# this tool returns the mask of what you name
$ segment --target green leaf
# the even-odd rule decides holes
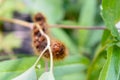
[[[56,80],[66,80],[64,79],[60,79],[63,78],[66,76],[70,76],[69,75],[72,77],[74,76],[71,74],[75,74],[79,75],[86,70],[86,66],[82,64],[78,63],[74,64],[74,63],[70,65],[58,66],[57,65],[54,69],[54,72]],[[22,71],[12,71],[10,72],[0,72],[0,80],[10,80],[15,77],[21,74],[22,73],[24,72]],[[41,72],[38,70],[37,69],[38,76],[41,75]],[[44,71],[44,68],[41,68],[41,71]],[[83,76],[79,77],[81,78],[82,77],[83,79]],[[71,80],[74,78],[70,79]],[[83,80],[82,78],[81,80]],[[85,76],[84,77],[85,79]]]
[[[99,80],[120,80],[120,76],[119,78],[120,74],[120,48],[116,46],[111,46],[113,47],[109,47],[107,53],[107,60],[100,74]]]
[[[30,68],[34,63],[37,58],[35,57],[30,57],[28,58],[23,58],[15,60],[9,60],[1,62],[0,63],[0,80],[9,80],[19,75],[25,71],[26,70]],[[89,63],[87,59],[82,57],[79,55],[73,56],[73,55],[69,57],[64,60],[57,62],[55,62],[54,70],[55,76],[56,78],[61,77],[61,78],[65,76],[66,75],[72,75],[70,74],[81,72],[85,70],[87,65],[89,64],[87,63]],[[40,76],[42,74],[40,73],[44,71],[44,61],[42,61],[44,60],[40,61],[41,66],[41,70],[39,71],[38,69],[37,72],[38,74],[36,75]],[[57,79],[60,80],[62,79]],[[65,72],[62,72],[63,71]]]
[[[55,79],[52,72],[44,72],[40,77],[38,80],[55,80]]]
[[[35,71],[35,67],[33,65],[32,67],[23,73],[19,76],[18,76],[15,78],[11,80],[37,80],[36,72]]]
[[[80,13],[79,20],[79,24],[83,26],[90,26],[94,24],[94,21],[96,9],[96,4],[97,4],[96,0],[84,0],[84,4],[82,8],[82,11]],[[89,15],[88,13],[89,11]]]
[[[88,38],[86,39],[88,40],[90,40],[86,42],[86,46],[88,47],[92,47],[93,49],[93,45],[94,46],[99,42],[100,42],[102,35],[103,31],[99,30],[101,31],[96,30],[98,31],[93,31],[90,33]]]
[[[119,42],[115,44],[118,45],[116,46],[120,47],[120,42]]]
[[[18,71],[14,72],[0,72],[0,80],[10,80],[21,74],[23,71]],[[7,77],[6,78],[6,76],[7,76]]]
[[[36,57],[28,57],[30,58],[25,58],[14,60],[9,60],[1,62],[0,63],[0,73],[3,72],[11,72],[14,71],[12,72],[17,71],[25,71],[26,70],[33,65],[36,59]],[[6,65],[7,65],[7,66],[6,67]]]
[[[94,25],[95,14],[96,10],[96,4],[97,4],[96,0],[84,0],[84,4],[82,8],[82,9],[79,14],[80,14],[79,17],[79,25],[84,26],[90,26]],[[76,35],[80,37],[78,38],[79,40],[79,46],[85,46],[88,41],[89,43],[89,39],[88,38],[90,33],[89,32],[89,31],[84,30],[80,30],[79,32],[78,30],[78,35]],[[88,13],[89,11],[89,15]]]
[[[106,44],[108,41],[109,40],[111,39],[109,39],[111,35],[110,36],[110,31],[108,30],[104,30],[104,33],[103,34],[101,44],[102,42],[102,46]]]
[[[54,73],[56,77],[61,76],[67,75],[70,74],[84,71],[87,67],[83,64],[78,63],[74,63],[72,64],[66,65],[68,64],[61,66],[63,65],[59,66],[56,66],[54,72]],[[63,73],[63,71],[64,71],[64,72]]]
[[[64,16],[64,12],[62,7],[63,1],[61,0],[26,0],[25,3],[26,1],[26,6],[27,8],[26,9],[33,13],[41,12],[42,13],[45,15],[48,21],[48,22],[52,24],[57,22],[61,20]]]
[[[120,37],[118,32],[116,28],[115,27],[116,21],[117,23],[120,19],[120,8],[119,10],[120,6],[119,7],[120,3],[120,0],[102,0],[102,7],[103,7],[102,11],[102,15],[105,22],[106,26],[110,31],[112,35],[112,36],[117,37],[118,40],[120,40]]]
[[[104,51],[106,48],[106,46],[101,47],[100,45],[96,50],[94,57],[91,64],[88,69],[87,76],[87,80],[98,80],[98,78],[100,71],[104,64],[105,60],[106,59],[104,59],[106,55],[106,51]]]

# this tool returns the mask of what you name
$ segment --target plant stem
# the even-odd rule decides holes
[[[50,68],[50,72],[54,71],[53,70],[53,57],[52,52],[50,47],[49,46],[50,58],[50,63],[51,61]]]
[[[40,33],[41,33],[41,35],[45,36],[47,40],[47,45],[40,55],[36,61],[34,65],[35,67],[37,65],[42,56],[49,47],[50,45],[50,40],[48,36],[44,33],[39,25],[40,24],[35,23],[36,27],[38,28]]]
[[[52,28],[61,28],[70,29],[74,29],[78,30],[76,29],[87,30],[102,30],[107,29],[105,27],[101,26],[94,26],[96,27],[92,26],[76,26],[66,25],[57,24],[49,26]]]
[[[102,30],[107,29],[105,27],[101,26],[94,26],[96,27],[92,26],[78,26],[64,25],[57,24],[53,25],[50,25],[50,28],[62,28],[69,29],[73,29],[80,30],[78,29],[85,30]],[[29,22],[17,19],[11,19],[0,17],[0,21],[4,21],[13,23],[21,25],[25,27],[31,28],[32,30],[33,24],[34,23],[29,23]],[[119,28],[118,27],[118,29],[119,29]]]
[[[29,22],[17,19],[11,19],[0,17],[0,21],[3,21],[13,23],[21,25],[25,27],[32,28],[33,27],[33,23],[29,23]]]
[[[36,61],[34,65],[35,67],[37,65],[42,56],[48,48],[48,44],[43,51],[42,51],[40,55]]]
[[[43,32],[40,25],[36,23],[35,24],[36,26],[39,30],[41,34],[42,35],[46,37],[47,41],[47,46],[46,47],[40,55],[38,59],[37,60],[34,65],[38,65],[37,64],[39,61],[44,52],[48,49],[50,54],[50,72],[54,71],[53,70],[53,57],[52,52],[50,46],[50,39],[48,35]]]

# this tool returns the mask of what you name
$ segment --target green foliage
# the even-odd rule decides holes
[[[105,22],[106,26],[108,30],[106,30],[104,31],[101,43],[102,47],[101,45],[102,48],[100,53],[99,51],[99,55],[98,53],[97,56],[94,57],[93,62],[90,68],[89,67],[88,76],[93,72],[91,71],[95,71],[91,69],[91,67],[96,65],[98,63],[98,59],[103,59],[100,56],[102,55],[105,57],[106,57],[106,55],[104,55],[103,54],[103,50],[104,51],[106,52],[104,54],[106,53],[107,51],[107,60],[100,74],[99,79],[100,80],[119,80],[119,64],[120,66],[119,57],[120,57],[119,54],[120,53],[118,45],[115,44],[119,44],[119,35],[118,30],[114,27],[116,27],[115,25],[118,20],[120,19],[119,10],[118,11],[119,7],[118,8],[120,1],[120,0],[113,0],[115,1],[109,0],[103,0],[102,5],[102,15]],[[88,79],[89,80],[89,76]],[[92,78],[91,80],[93,80]]]
[[[120,80],[120,76],[119,78],[120,72],[120,59],[119,61],[120,57],[120,48],[117,46],[112,46],[108,48],[107,53],[108,51],[107,56],[107,60],[102,70],[100,75],[99,80]]]
[[[60,29],[56,28],[50,29],[53,36],[57,39],[58,39],[64,43],[68,49],[69,55],[65,60],[59,61],[54,62],[54,71],[55,79],[58,80],[87,80],[100,80],[119,80],[120,70],[120,59],[119,61],[120,55],[120,37],[118,31],[115,26],[118,21],[120,21],[120,8],[119,10],[120,4],[120,0],[102,0],[102,16],[105,23],[107,29],[103,31],[96,31],[76,30]],[[13,12],[14,11],[16,10],[22,13],[28,13],[32,15],[36,13],[36,12],[40,12],[44,14],[46,17],[49,24],[55,24],[60,23],[64,25],[75,25],[86,26],[103,25],[103,24],[97,22],[101,19],[98,13],[100,9],[98,7],[100,3],[99,0],[46,0],[12,0],[14,1],[9,0],[5,0],[5,2],[4,3],[0,5],[0,16],[4,16],[7,17],[12,18]],[[14,60],[9,60],[1,62],[0,63],[0,80],[9,80],[14,78],[23,73],[22,78],[22,80],[27,78],[31,78],[29,80],[33,78],[35,79],[42,75],[42,79],[45,79],[44,78],[48,80],[49,75],[54,76],[49,73],[49,72],[42,74],[43,71],[44,73],[44,67],[45,65],[43,60],[39,62],[41,66],[40,70],[32,68],[31,66],[33,65],[36,59],[36,57],[35,56],[31,57],[24,56],[25,58],[18,59]],[[21,42],[19,39],[15,38],[13,34],[10,34],[3,38],[0,34],[0,50],[4,49],[8,51],[20,46],[20,42]],[[90,58],[89,60],[84,56],[88,56]],[[24,71],[28,70],[25,74],[22,72],[26,72]],[[36,77],[36,73],[37,71],[37,75]],[[101,42],[100,44],[98,43]]]
[[[104,31],[101,42],[103,47],[105,45],[109,42],[107,41],[110,41],[110,39],[109,39],[111,35],[110,36],[110,31],[108,30],[104,30]]]
[[[4,0],[6,1],[1,1],[0,8],[1,12],[0,10],[0,16],[4,16],[7,17],[12,18],[12,15],[14,10],[18,10],[22,11],[23,10],[23,6],[21,1],[19,0],[14,0],[12,1],[8,0]],[[16,4],[15,5],[15,3],[16,3]]]
[[[97,4],[96,0],[85,0],[84,3],[85,4],[81,7],[83,7],[79,17],[79,24],[83,26],[89,26],[94,25],[94,21],[96,8],[96,4]],[[89,14],[88,15],[88,13],[89,13]]]
[[[25,3],[26,1],[26,6],[28,7],[24,8],[28,11],[26,12],[31,12],[32,14],[38,12],[42,12],[46,17],[48,22],[52,24],[57,22],[61,20],[63,18],[64,12],[62,7],[63,1],[61,0],[56,0],[58,1],[54,0],[26,0]]]
[[[36,72],[35,71],[35,67],[32,67],[25,72],[19,76],[18,76],[12,80],[37,80]]]
[[[42,74],[42,76],[37,80],[55,80],[52,73],[50,72],[46,72]]]
[[[103,0],[102,5],[103,7],[102,14],[107,27],[110,31],[109,33],[109,31],[105,31],[105,34],[104,32],[102,43],[106,45],[108,45],[107,56],[107,60],[101,72],[101,74],[99,78],[99,80],[114,80],[112,79],[117,80],[119,80],[119,74],[120,76],[119,71],[119,67],[120,63],[119,59],[120,55],[119,53],[120,53],[119,47],[115,45],[117,44],[115,43],[118,43],[120,39],[119,34],[116,28],[115,27],[116,21],[120,20],[120,17],[119,12],[120,12],[119,8],[120,0],[113,0],[115,1],[111,0],[107,1],[109,0]],[[109,45],[108,43],[106,44],[104,43],[108,41],[108,38],[109,40]],[[111,31],[112,37],[110,34]],[[117,41],[116,39],[117,37]],[[110,40],[109,38],[110,37]]]
[[[36,59],[36,57],[31,57],[27,58],[24,58],[16,60],[10,60],[2,62],[0,64],[1,68],[0,66],[0,79],[2,80],[6,79],[4,80],[8,80],[11,79],[17,76],[32,66]],[[60,80],[66,80],[62,78],[65,76],[63,75],[67,75],[68,76],[72,74],[80,74],[78,73],[79,71],[82,72],[86,69],[88,62],[89,61],[85,58],[84,58],[77,56],[72,56],[74,57],[69,57],[61,62],[55,64],[55,69],[54,74],[55,72],[55,76],[58,80],[62,79]],[[40,70],[37,70],[38,75],[40,75],[42,70],[43,72],[44,70],[44,66],[41,66]],[[43,61],[40,61],[40,64],[43,65],[44,65]],[[64,73],[62,72],[60,71],[64,71]],[[77,60],[80,59],[79,61]],[[7,78],[5,77],[8,76]]]
[[[95,23],[94,19],[95,21],[96,7],[97,3],[96,0],[86,0],[83,2],[84,6],[83,4],[81,11],[80,9],[79,18],[78,24],[81,26],[93,26]],[[92,39],[93,39],[93,37],[89,37],[95,33],[91,33],[90,31],[85,30],[81,30],[78,32],[78,36],[81,36],[77,38],[79,39],[78,44],[79,42],[79,47],[84,46],[85,46],[85,50],[88,46],[87,45],[88,42],[89,44],[89,40]],[[82,52],[84,52],[83,50]],[[84,48],[83,49],[84,51]]]
[[[103,9],[102,10],[102,15],[105,22],[106,26],[110,31],[113,36],[116,37],[117,37],[118,40],[120,40],[120,37],[118,32],[116,28],[115,27],[116,22],[120,20],[120,14],[119,16],[120,11],[119,8],[120,0],[103,0],[102,5]]]

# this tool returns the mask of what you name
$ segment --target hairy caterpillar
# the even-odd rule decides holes
[[[34,24],[32,32],[32,41],[33,47],[35,51],[37,54],[38,55],[41,53],[46,46],[47,44],[46,38],[43,36],[41,34],[36,26]],[[56,60],[60,60],[65,58],[67,54],[67,51],[65,45],[61,42],[52,38],[51,39],[50,43],[51,42],[50,48],[51,47],[53,55],[53,59]],[[37,13],[34,17],[33,19],[35,23],[38,23],[41,27],[41,28],[48,36],[49,32],[48,34],[48,29],[49,25],[47,23],[46,19],[41,13]],[[43,57],[49,59],[50,57],[49,51],[47,50],[43,55]]]

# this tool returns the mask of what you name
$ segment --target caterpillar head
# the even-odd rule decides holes
[[[35,22],[39,22],[44,23],[46,22],[46,19],[42,13],[37,13],[33,18],[34,23]]]

